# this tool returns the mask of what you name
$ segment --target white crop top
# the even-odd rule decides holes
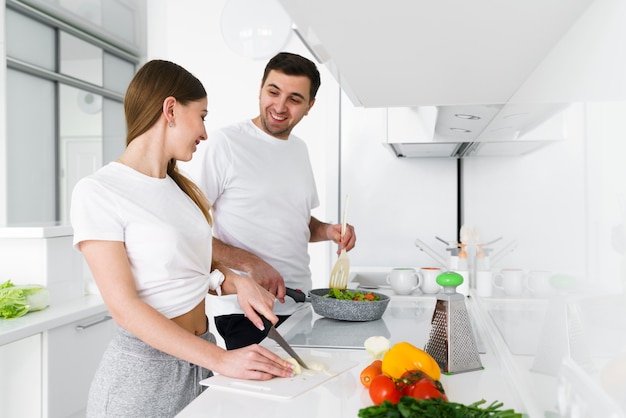
[[[204,299],[209,289],[209,280],[212,252],[212,230],[199,208],[178,186],[168,175],[163,179],[147,176],[123,164],[111,162],[92,175],[80,180],[73,191],[70,215],[74,233],[73,242],[75,249],[82,240],[107,240],[124,242],[140,298],[167,317],[172,318],[188,312]]]

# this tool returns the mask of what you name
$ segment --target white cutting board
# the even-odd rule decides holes
[[[268,381],[246,380],[217,375],[201,381],[200,384],[207,386],[211,389],[239,393],[267,398],[280,399],[289,399],[301,394],[333,378],[355,366],[357,362],[338,357],[323,357],[302,355],[299,350],[299,355],[306,364],[308,359],[312,364],[322,364],[326,369],[323,371],[302,370],[302,373],[290,378],[274,378]],[[279,355],[284,358],[288,357],[281,352]]]

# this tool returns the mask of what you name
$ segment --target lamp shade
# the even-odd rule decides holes
[[[273,56],[285,46],[291,34],[291,20],[277,0],[228,0],[223,9],[221,17],[221,32],[225,43],[231,50],[240,55],[255,59],[266,59]]]

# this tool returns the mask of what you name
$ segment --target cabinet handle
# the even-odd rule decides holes
[[[105,315],[104,317],[100,319],[84,325],[78,325],[74,328],[78,331],[82,331],[86,329],[112,319],[112,317],[108,315]]]

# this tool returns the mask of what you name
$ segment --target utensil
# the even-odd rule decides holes
[[[345,248],[342,248],[340,255],[335,264],[331,272],[329,286],[331,288],[346,289],[348,283],[350,264]],[[342,218],[342,224],[341,235],[342,241],[345,234],[347,223],[347,212],[349,201],[349,197],[347,194],[346,196]]]
[[[309,368],[306,364],[298,355],[282,336],[276,329],[272,323],[262,315],[260,315],[262,319],[264,324],[265,330],[269,330],[267,337],[277,342],[289,355],[295,359],[302,368],[309,369]]]
[[[463,277],[455,272],[446,272],[438,275],[437,282],[444,289],[437,294],[437,301],[432,318],[430,335],[424,350],[436,360],[444,373],[451,374],[483,369],[472,327],[465,303],[465,296],[456,292],[456,287],[463,283]]]
[[[459,244],[460,250],[459,255],[459,259],[467,259],[467,247],[469,243],[472,238],[473,230],[469,227],[465,225],[462,225],[459,233],[461,242]]]

